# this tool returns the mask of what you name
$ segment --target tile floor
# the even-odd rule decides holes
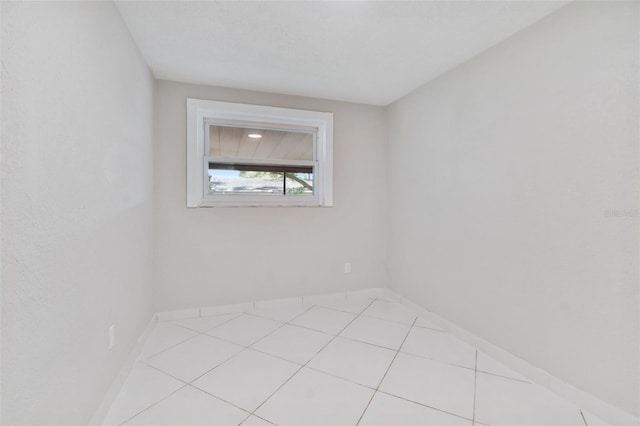
[[[311,303],[265,304],[249,311],[158,323],[147,340],[140,356],[106,418],[105,425],[456,425],[601,425],[606,423],[526,379],[446,332],[427,319],[418,317],[402,305],[391,300],[371,299],[359,296],[313,298]]]

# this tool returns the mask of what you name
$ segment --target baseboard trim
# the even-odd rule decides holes
[[[148,336],[157,322],[245,312],[251,312],[257,308],[262,308],[300,304],[311,306],[327,299],[358,297],[378,298],[398,302],[410,309],[417,315],[436,324],[465,342],[484,352],[534,383],[544,387],[612,425],[625,425],[640,426],[640,419],[594,396],[571,385],[543,370],[534,366],[522,359],[415,303],[389,288],[371,288],[354,291],[248,302],[236,304],[202,307],[160,312],[154,315],[138,340],[137,344],[130,354],[93,417],[90,424],[101,425],[111,405],[120,391],[132,368]]]
[[[136,360],[141,352],[143,346],[158,320],[157,314],[154,314],[144,329],[137,342],[125,361],[106,393],[98,408],[90,420],[90,425],[102,425],[111,406],[121,390],[124,383],[128,377],[134,365]]]
[[[437,324],[463,341],[484,352],[534,383],[546,388],[583,409],[614,425],[627,425],[640,426],[640,419],[570,384],[537,367],[459,326],[413,302],[391,289],[386,289],[389,298],[394,298],[420,316]]]
[[[157,312],[157,317],[160,322],[211,316],[234,313],[250,312],[257,308],[262,308],[272,306],[280,306],[290,304],[313,304],[320,300],[329,298],[354,297],[383,297],[387,288],[369,288],[366,289],[335,293],[321,294],[280,299],[273,299],[247,302],[236,304],[198,307],[178,310]]]

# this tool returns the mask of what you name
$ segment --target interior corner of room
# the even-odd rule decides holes
[[[465,50],[469,32],[480,31],[480,21],[465,22],[466,38],[451,38],[441,52],[461,51],[427,74],[407,75],[406,84],[380,85],[379,91],[367,92],[365,84],[376,85],[376,46],[362,55],[369,67],[356,78],[322,92],[322,84],[329,83],[303,64],[290,82],[280,76],[277,63],[264,69],[272,86],[241,84],[244,72],[214,85],[194,75],[186,53],[169,64],[151,43],[154,28],[178,10],[181,2],[162,2],[167,10],[155,16],[146,12],[153,2],[1,2],[2,94],[0,172],[1,424],[85,424],[104,415],[107,402],[125,378],[136,349],[157,319],[199,317],[202,309],[219,309],[225,306],[360,291],[386,292],[417,311],[431,313],[460,337],[520,366],[563,395],[576,395],[591,404],[602,418],[640,418],[640,229],[639,229],[640,3],[633,1],[520,2],[531,9],[507,28],[508,2],[468,2],[473,11],[496,21],[496,31],[486,31],[484,45]],[[186,208],[187,98],[333,113],[333,207]],[[369,2],[340,2],[344,20],[373,6]],[[427,42],[398,43],[398,58],[405,58],[414,49],[427,49]],[[384,63],[380,76],[412,68],[412,62]],[[294,42],[286,37],[263,57],[277,57]],[[319,18],[332,2],[307,2]],[[234,49],[249,48],[250,39],[226,40]],[[349,55],[337,44],[325,48],[343,60]],[[386,35],[372,34],[371,43],[388,48]],[[234,7],[232,1],[217,5],[226,14]],[[290,5],[292,15],[306,3]],[[171,35],[162,41],[173,48]]]

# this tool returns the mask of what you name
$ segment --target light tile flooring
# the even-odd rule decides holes
[[[418,317],[402,305],[389,300],[347,296],[316,298],[313,304],[266,304],[246,312],[158,323],[149,337],[136,364],[107,416],[106,425],[476,425],[600,425],[605,423],[540,386],[530,383],[523,377],[449,334],[427,319]]]

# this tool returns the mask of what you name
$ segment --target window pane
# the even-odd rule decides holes
[[[215,168],[215,166],[209,166],[209,194],[237,194],[248,193],[282,195],[284,192],[284,185],[283,172],[264,171],[256,170],[232,170],[220,168]]]
[[[313,167],[307,166],[250,165],[246,164],[226,164],[210,162],[208,171],[209,181],[208,194],[237,194],[246,193],[284,195],[313,195]]]
[[[279,130],[252,129],[239,127],[221,126],[210,125],[209,130],[209,157],[243,158],[248,159],[263,159],[296,160],[313,161],[313,144],[314,136],[312,132],[283,131]]]
[[[286,172],[286,195],[313,195],[313,173],[311,172],[306,173],[302,172]]]

